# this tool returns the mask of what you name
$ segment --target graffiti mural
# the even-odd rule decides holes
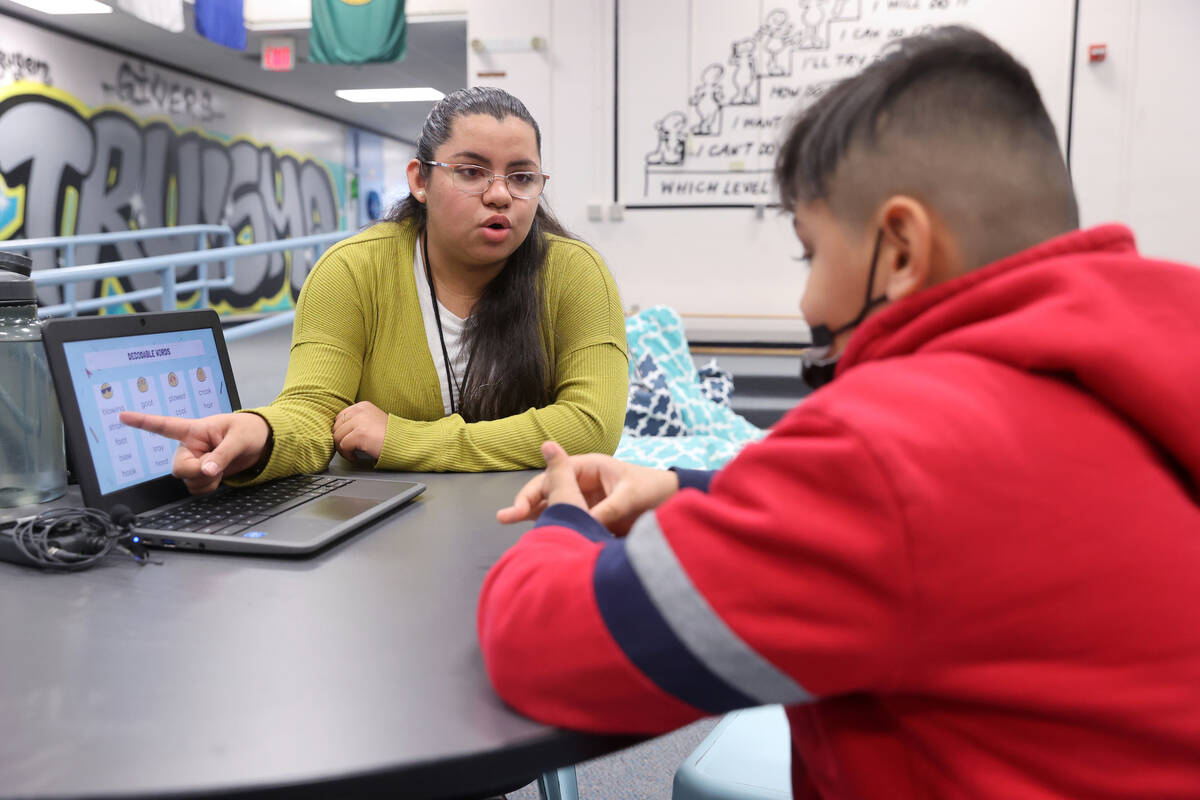
[[[0,239],[41,237],[193,224],[223,224],[232,227],[239,243],[271,241],[339,229],[339,202],[335,180],[326,163],[241,137],[220,137],[196,128],[179,128],[164,117],[140,118],[121,107],[90,108],[65,91],[22,80],[0,89]],[[313,261],[312,251],[301,250],[238,260],[235,286],[212,294],[212,305],[220,310],[257,311],[291,306]],[[126,102],[170,111],[176,102],[189,115],[216,114],[210,97],[167,82],[156,83],[152,74],[118,71],[115,94]],[[195,250],[195,237],[182,237],[77,248],[75,263],[83,264]],[[158,286],[154,274],[121,279],[120,291]],[[36,269],[57,267],[61,253],[47,250],[32,252]],[[107,291],[100,284],[76,289],[80,299]],[[42,302],[60,302],[60,290],[47,288]],[[176,272],[180,281],[194,278],[195,268]]]
[[[49,63],[39,58],[17,51],[8,51],[0,49],[0,78],[9,77],[16,81],[23,80],[34,80],[48,85],[52,83]]]
[[[123,61],[117,69],[112,84],[104,80],[101,84],[102,90],[119,101],[140,111],[150,111],[174,115],[184,114],[201,122],[223,118],[224,114],[216,109],[212,92],[175,79],[140,62]]]

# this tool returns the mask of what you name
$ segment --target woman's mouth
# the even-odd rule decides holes
[[[499,243],[504,241],[508,236],[511,230],[511,226],[507,218],[499,216],[495,216],[484,221],[481,227],[481,232],[485,240],[491,243]]]

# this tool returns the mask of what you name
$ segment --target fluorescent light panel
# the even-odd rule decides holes
[[[112,7],[96,0],[13,0],[13,2],[39,12],[54,15],[97,14],[112,13]]]
[[[443,93],[431,87],[398,88],[356,89],[342,89],[335,92],[336,96],[347,101],[360,103],[383,102],[404,102],[437,101],[444,97]]]

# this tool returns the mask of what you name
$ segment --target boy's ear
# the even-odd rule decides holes
[[[885,277],[875,279],[885,281],[884,290],[889,300],[894,302],[909,296],[930,285],[935,232],[932,218],[924,205],[914,198],[906,196],[893,196],[886,201],[881,210],[881,239],[878,271]]]

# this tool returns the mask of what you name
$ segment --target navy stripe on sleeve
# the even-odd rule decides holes
[[[586,511],[570,504],[562,503],[557,503],[546,508],[539,517],[536,523],[536,527],[547,526],[557,526],[569,528],[579,533],[592,541],[603,542],[608,541],[614,538],[610,532]]]
[[[759,705],[758,701],[744,694],[716,675],[685,646],[656,607],[640,581],[628,559],[623,538],[608,542],[599,554],[594,571],[594,591],[601,616],[619,646],[632,663],[664,691],[695,707],[714,714],[738,708]]]
[[[678,478],[680,489],[693,488],[707,493],[711,482],[716,473],[715,471],[698,470],[674,467],[670,470],[675,472]]]

